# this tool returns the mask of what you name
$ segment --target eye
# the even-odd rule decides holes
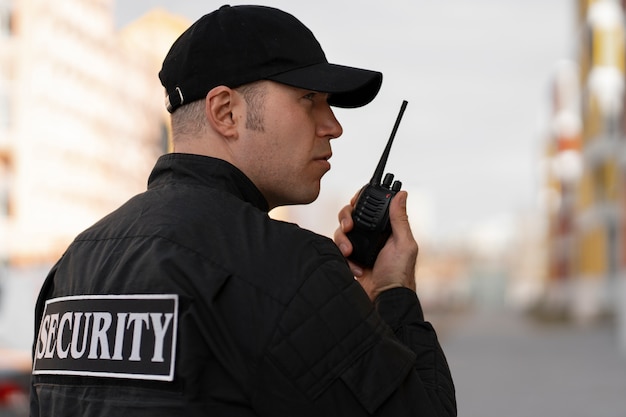
[[[311,92],[307,94],[302,97],[307,100],[313,101],[316,95],[316,93],[315,92]]]

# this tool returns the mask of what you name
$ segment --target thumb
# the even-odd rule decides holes
[[[393,234],[397,237],[406,237],[407,235],[412,236],[407,212],[407,199],[408,193],[405,191],[400,191],[395,195],[390,204],[389,212],[389,216]]]

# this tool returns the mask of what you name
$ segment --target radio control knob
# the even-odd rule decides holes
[[[392,183],[394,176],[393,174],[389,173],[387,173],[384,178],[382,185],[386,188],[389,189]]]

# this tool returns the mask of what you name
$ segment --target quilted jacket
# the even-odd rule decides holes
[[[383,292],[373,304],[352,275],[343,256],[331,240],[288,223],[270,219],[265,199],[249,179],[227,162],[198,155],[170,154],[160,157],[150,177],[147,189],[79,235],[51,270],[40,293],[36,313],[31,400],[31,416],[456,416],[454,387],[447,364],[432,326],[425,322],[416,293],[404,288]]]

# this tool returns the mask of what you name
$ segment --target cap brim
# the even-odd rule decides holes
[[[267,77],[267,79],[296,87],[331,94],[328,101],[330,105],[343,108],[354,108],[366,105],[375,98],[382,84],[382,73],[368,70],[326,63],[320,63]]]

